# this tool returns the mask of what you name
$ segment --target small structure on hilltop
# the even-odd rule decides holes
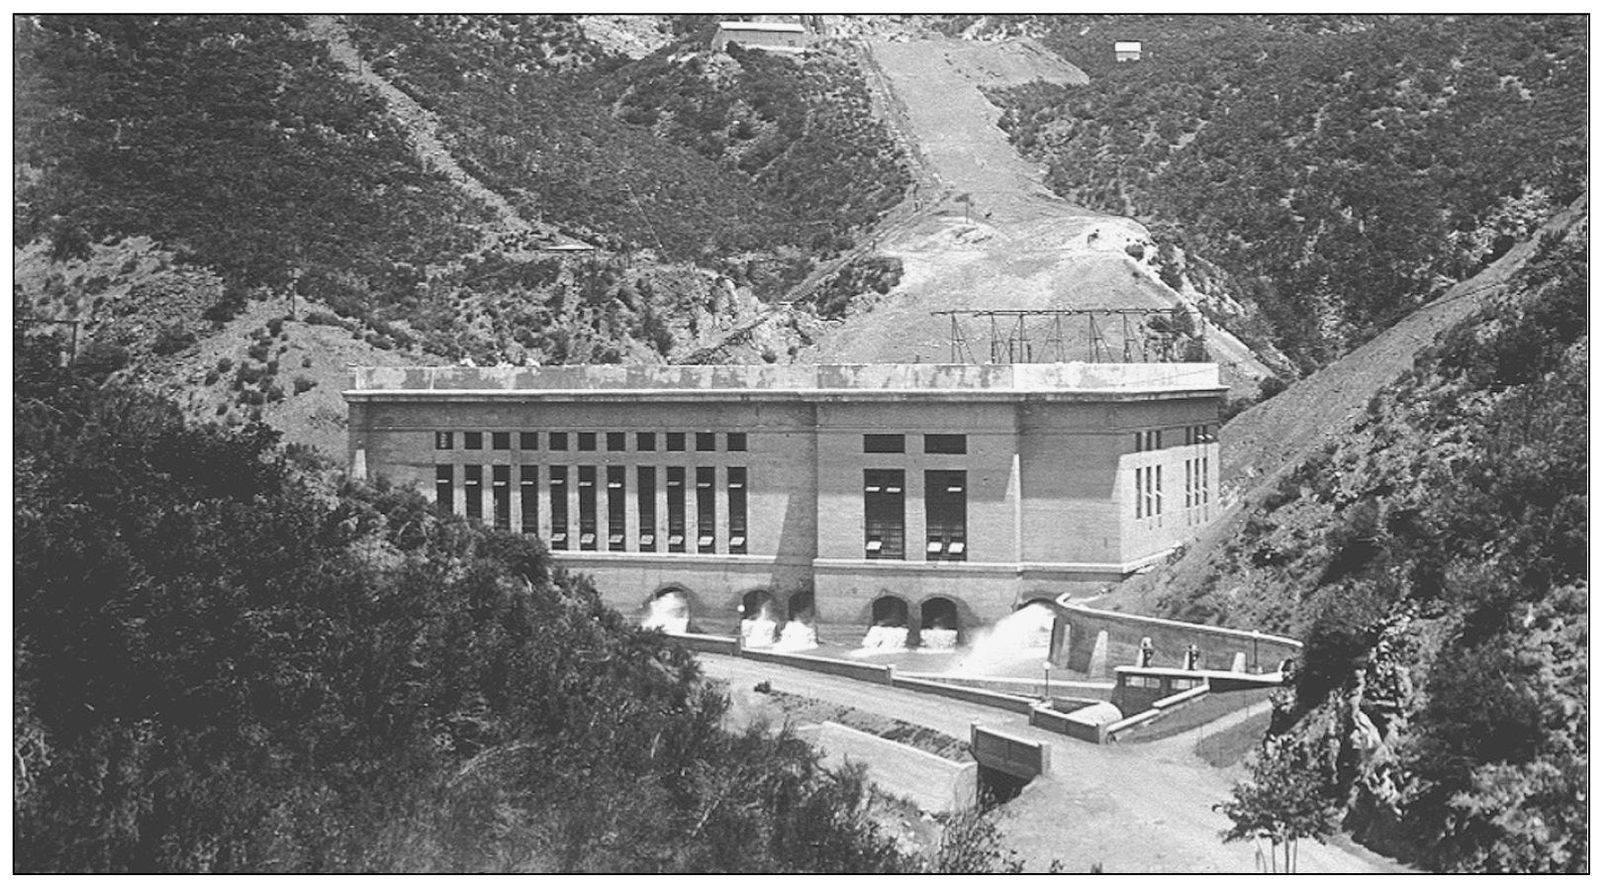
[[[729,43],[735,43],[746,48],[789,53],[803,52],[807,42],[807,30],[802,24],[769,22],[724,21],[719,23],[710,47],[716,51],[724,51]]]
[[[1142,44],[1138,41],[1116,41],[1114,47],[1116,61],[1121,62],[1135,61],[1140,60],[1142,53]]]

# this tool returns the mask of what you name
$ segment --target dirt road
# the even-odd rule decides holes
[[[1224,845],[1218,834],[1229,822],[1210,805],[1228,798],[1236,773],[1212,768],[1191,753],[1198,731],[1153,743],[1124,746],[1096,746],[1028,727],[1022,716],[995,709],[750,660],[708,655],[699,657],[706,674],[742,692],[765,679],[777,690],[856,706],[968,739],[973,722],[1052,744],[1052,772],[1030,784],[1022,795],[1008,804],[1002,826],[1007,841],[1026,861],[1030,871],[1043,871],[1058,858],[1070,872],[1084,872],[1098,862],[1106,872],[1254,872],[1254,850],[1250,844]],[[1352,846],[1320,845],[1310,842],[1302,845],[1303,872],[1375,872],[1403,870],[1392,862]]]

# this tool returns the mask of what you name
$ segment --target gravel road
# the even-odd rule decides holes
[[[1000,710],[782,666],[706,654],[699,658],[707,676],[745,688],[766,679],[778,690],[846,704],[967,738],[973,721],[1018,736],[1052,744],[1052,773],[1033,782],[1007,806],[1002,828],[1010,845],[1026,860],[1030,871],[1043,871],[1057,858],[1070,872],[1084,872],[1098,862],[1105,872],[1256,872],[1252,844],[1224,844],[1218,834],[1229,822],[1211,806],[1228,798],[1236,772],[1216,770],[1192,754],[1197,730],[1159,742],[1121,746],[1096,746],[1028,727],[1023,717]],[[1402,872],[1401,866],[1346,842],[1325,845],[1303,842],[1300,867],[1303,872]]]

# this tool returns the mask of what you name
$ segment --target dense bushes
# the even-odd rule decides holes
[[[1022,150],[1049,163],[1051,186],[1078,203],[1142,219],[1163,239],[1230,271],[1236,296],[1257,306],[1241,332],[1253,338],[1265,334],[1305,372],[1354,347],[1460,278],[1469,276],[1585,189],[1586,35],[1582,17],[1121,16],[1042,21],[1048,43],[1093,75],[1089,86],[1031,85],[998,93],[1005,127]],[[1111,53],[1112,40],[1141,40],[1147,55],[1140,62],[1117,64]],[[1187,267],[1185,276],[1208,289],[1202,269]]]
[[[17,244],[47,235],[58,253],[83,252],[73,245],[112,236],[143,234],[186,250],[180,259],[219,270],[231,287],[217,318],[233,316],[252,287],[283,285],[297,269],[354,276],[376,292],[389,293],[386,275],[396,260],[425,265],[452,257],[473,243],[481,209],[465,201],[444,178],[424,171],[382,103],[342,80],[322,45],[298,34],[296,20],[277,16],[34,16],[17,20],[17,161],[39,171],[19,182],[14,235]]]
[[[854,773],[826,774],[802,741],[721,730],[725,696],[702,683],[690,655],[605,608],[587,580],[553,572],[545,551],[528,539],[441,517],[415,492],[355,483],[326,490],[257,423],[232,431],[186,424],[172,402],[55,367],[57,339],[18,340],[14,537],[13,855],[17,871],[319,871],[326,870],[887,871],[920,869],[869,821],[862,782]]]
[[[1586,867],[1587,659],[1587,240],[1585,230],[1545,244],[1529,267],[1484,309],[1443,336],[1393,390],[1378,398],[1347,438],[1294,470],[1224,547],[1209,578],[1172,583],[1163,606],[1170,614],[1299,633],[1306,643],[1294,705],[1282,718],[1329,761],[1331,800],[1348,810],[1347,825],[1369,842],[1436,870],[1575,871]]]
[[[528,215],[590,230],[607,243],[657,250],[662,258],[710,263],[722,257],[789,246],[825,253],[841,249],[848,234],[873,222],[902,197],[908,176],[887,131],[872,117],[864,84],[847,64],[825,55],[799,62],[739,49],[732,56],[700,50],[692,39],[685,39],[638,62],[608,57],[563,16],[453,16],[366,16],[353,19],[352,34],[382,73],[446,121],[453,150],[481,179],[512,199]]]

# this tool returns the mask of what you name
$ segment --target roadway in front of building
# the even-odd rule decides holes
[[[967,739],[973,723],[1051,745],[1051,774],[1038,778],[1005,807],[1001,827],[1008,845],[1024,858],[1030,871],[1045,871],[1053,860],[1060,860],[1068,872],[1084,872],[1097,863],[1107,872],[1256,872],[1256,851],[1251,843],[1223,844],[1220,833],[1230,822],[1211,805],[1228,800],[1237,771],[1215,769],[1193,754],[1196,738],[1226,724],[1219,722],[1158,742],[1097,746],[1028,726],[1024,716],[988,707],[771,663],[707,654],[698,657],[708,677],[728,682],[735,691],[767,680],[775,690],[851,706]],[[1309,840],[1301,845],[1299,870],[1305,873],[1406,871],[1399,865],[1341,839],[1324,846]],[[1266,703],[1249,714],[1266,718]],[[1239,712],[1224,720],[1247,717]]]

